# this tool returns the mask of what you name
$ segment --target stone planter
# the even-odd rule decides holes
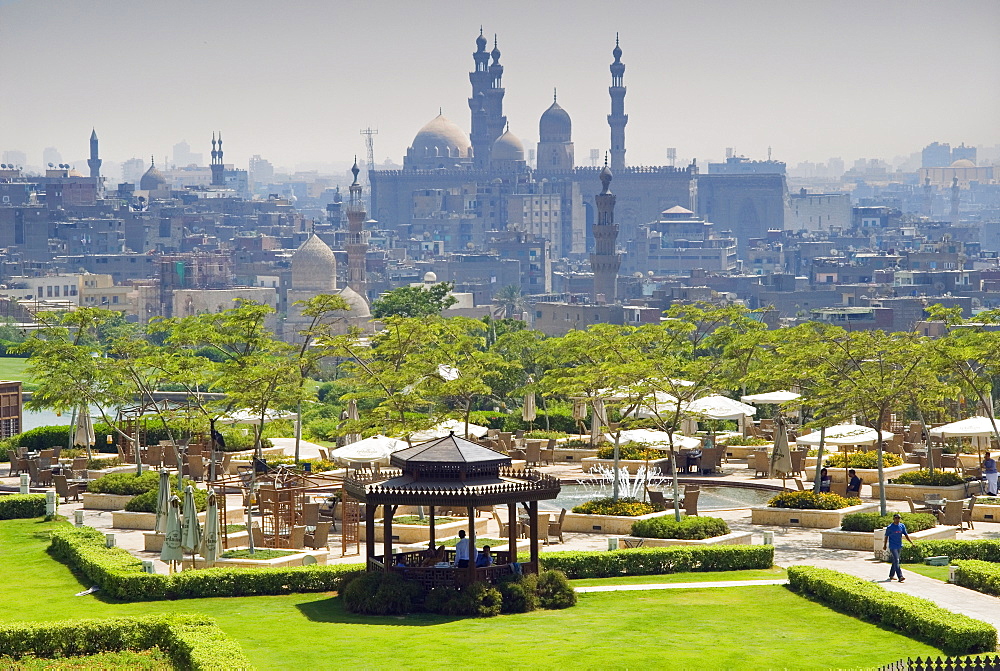
[[[144,551],[149,552],[161,552],[165,534],[158,534],[151,532],[143,533],[144,541]],[[245,547],[249,546],[249,534],[245,531],[241,531],[228,534],[226,549]]]
[[[645,515],[632,517],[624,516],[597,515],[567,512],[562,526],[564,531],[624,535],[630,534],[632,525],[635,521],[668,515],[673,515],[673,511],[661,511]]]
[[[886,498],[890,500],[904,500],[909,497],[915,502],[924,501],[928,495],[936,495],[940,498],[952,500],[963,499],[972,494],[979,494],[981,490],[980,482],[973,482],[968,484],[968,492],[965,484],[946,486],[913,485],[905,484],[887,483],[885,487]],[[880,496],[880,487],[877,483],[873,483],[871,497],[877,500]]]
[[[557,446],[553,452],[553,460],[555,463],[564,462],[580,462],[583,458],[590,457],[596,457],[597,452],[597,448],[561,448]]]
[[[312,563],[323,565],[327,564],[329,552],[325,550],[316,551],[312,550],[304,550],[295,554],[266,560],[240,559],[217,559],[214,565],[215,567],[262,568],[284,568],[301,566]],[[193,568],[190,559],[184,559],[182,563],[182,570]],[[202,561],[196,561],[196,568],[204,568]]]
[[[156,517],[155,513],[137,512],[133,512],[122,510],[117,510],[112,513],[112,527],[117,529],[148,530],[153,530],[155,527],[155,521]],[[227,510],[227,519],[234,519],[241,518],[244,514],[243,508],[231,508]],[[204,526],[206,517],[206,511],[198,514],[200,523]]]
[[[747,545],[751,544],[752,532],[734,532],[717,537],[700,540],[667,539],[649,538],[618,538],[618,549],[627,549],[626,540],[631,542],[642,541],[641,547],[695,546],[714,545]]]
[[[828,529],[840,526],[844,515],[862,512],[876,512],[879,508],[878,503],[869,503],[833,510],[793,509],[787,508],[757,507],[751,508],[753,524],[784,526],[792,526],[812,528]]]
[[[986,522],[996,522],[1000,521],[1000,505],[992,504],[981,504],[977,502],[973,509],[972,520],[975,522],[979,521]]]
[[[773,443],[754,446],[732,446],[724,445],[726,455],[728,459],[749,459],[755,450],[766,450],[770,453],[773,448]]]
[[[134,498],[134,495],[119,495],[83,492],[82,495],[82,508],[90,510],[105,510],[109,511],[122,510],[126,504]]]
[[[413,544],[422,543],[426,546],[429,540],[429,525],[410,525],[393,523],[392,528],[393,542],[400,544]],[[435,525],[435,539],[445,539],[457,536],[459,530],[468,530],[469,526],[468,520],[463,518],[459,521]],[[482,517],[475,520],[476,536],[487,536],[487,527],[490,517]],[[384,542],[382,520],[378,518],[375,522],[375,542]],[[360,527],[361,540],[366,540],[366,528],[363,523]]]
[[[887,467],[883,469],[884,480],[888,480],[894,478],[903,473],[920,470],[919,464],[911,464],[907,463],[899,466],[891,467]],[[854,469],[865,485],[870,485],[877,482],[878,478],[878,469]],[[847,482],[847,475],[843,467],[829,467],[828,474],[831,478],[832,482]],[[815,481],[815,465],[805,468],[806,480],[811,481]],[[815,458],[811,458],[815,463]]]
[[[821,531],[822,541],[821,546],[824,548],[866,551],[873,549],[880,549],[884,536],[884,530],[880,529],[873,532],[853,532],[843,531],[838,528]],[[939,525],[922,531],[910,533],[910,538],[914,540],[955,540],[959,527]]]
[[[658,468],[661,473],[665,474],[670,472],[670,458],[645,461],[646,460],[619,460],[619,467],[626,469],[631,475],[635,475],[640,467]],[[599,459],[595,457],[586,457],[581,460],[581,466],[585,474],[592,468],[601,465],[605,466],[610,469],[614,466],[614,459]]]

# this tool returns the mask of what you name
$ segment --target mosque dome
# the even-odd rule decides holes
[[[432,271],[429,271],[424,274],[423,279],[424,284],[432,284],[437,282],[437,277],[436,273]]]
[[[976,164],[968,159],[960,159],[953,162],[950,167],[957,168],[975,168]]]
[[[334,253],[326,243],[314,233],[296,250],[291,259],[292,289],[304,291],[327,292],[336,290],[336,261]]]
[[[410,148],[413,156],[418,159],[442,157],[465,159],[469,158],[471,150],[471,144],[468,136],[453,122],[440,114],[422,127],[416,135]]]
[[[366,299],[348,286],[338,291],[338,295],[346,301],[350,308],[346,316],[352,319],[367,319],[371,317],[370,308]]]
[[[491,160],[500,161],[524,161],[525,154],[524,147],[520,139],[517,138],[509,129],[495,141],[492,147],[491,154]]]
[[[166,185],[167,181],[160,171],[156,169],[152,161],[149,168],[140,179],[139,188],[146,191],[155,191],[161,189]]]
[[[541,115],[539,123],[539,138],[540,142],[567,142],[571,141],[571,120],[569,114],[554,100],[551,106]]]

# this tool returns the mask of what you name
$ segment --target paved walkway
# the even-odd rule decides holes
[[[760,580],[712,581],[698,582],[619,585],[591,586],[574,588],[576,592],[583,593],[594,592],[636,591],[676,589],[710,588],[721,587],[736,587],[770,585],[784,585],[788,583],[788,579],[764,579]]]

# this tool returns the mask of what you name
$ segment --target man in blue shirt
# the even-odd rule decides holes
[[[901,521],[901,517],[898,513],[893,516],[893,523],[886,528],[884,538],[883,551],[887,546],[891,557],[892,566],[890,570],[889,581],[892,581],[897,574],[900,583],[904,582],[904,578],[900,566],[900,555],[902,547],[903,537],[913,545],[915,545],[908,535],[906,527]]]
[[[983,474],[987,482],[987,494],[991,496],[996,496],[998,489],[998,473],[996,460],[992,459],[990,453],[987,452],[982,463],[982,468]]]

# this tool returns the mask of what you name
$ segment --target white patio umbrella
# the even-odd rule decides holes
[[[336,449],[330,452],[330,457],[339,463],[346,464],[353,462],[369,462],[378,461],[387,466],[389,457],[393,452],[407,448],[408,444],[404,441],[397,439],[380,435],[376,435]]]
[[[825,430],[824,443],[838,445],[874,445],[878,440],[878,432],[873,428],[852,424],[842,424],[829,427]],[[796,444],[818,445],[820,441],[820,431],[813,432],[796,438]],[[882,431],[883,440],[889,440],[895,437],[893,433]]]
[[[214,488],[210,488],[208,495],[208,503],[206,517],[205,528],[202,537],[202,541],[200,551],[204,559],[205,566],[209,567],[213,565],[218,557],[219,544],[220,540],[219,509],[218,498]]]
[[[183,551],[181,547],[182,539],[182,529],[180,511],[180,500],[176,495],[172,495],[169,501],[165,536],[160,555],[160,560],[168,563],[172,573],[173,563],[183,559]]]
[[[780,477],[783,481],[792,473],[793,467],[791,456],[788,443],[787,431],[784,419],[779,416],[775,419],[775,426],[774,445],[771,456],[770,467],[770,477]]]
[[[780,404],[796,400],[801,398],[801,394],[784,390],[741,396],[740,400],[744,403],[755,404]]]
[[[181,548],[190,552],[192,556],[192,567],[194,564],[194,555],[201,545],[202,537],[202,532],[194,497],[194,491],[192,485],[187,485],[185,489],[183,512],[182,531]]]
[[[965,437],[970,437],[974,438],[995,436],[1000,422],[981,416],[975,416],[930,429],[929,433],[933,436],[942,438]]]
[[[159,481],[155,523],[154,529],[156,533],[161,534],[166,532],[168,519],[171,493],[170,491],[169,472],[165,469],[161,469],[159,473]]]
[[[449,419],[429,429],[417,432],[411,435],[411,440],[415,442],[421,442],[435,439],[447,436],[451,433],[458,435],[464,435],[465,429],[465,425],[464,421],[453,419]],[[469,435],[478,438],[486,435],[489,430],[487,427],[469,423],[468,430]]]
[[[684,409],[687,413],[701,418],[721,420],[741,420],[756,413],[756,408],[752,406],[721,395],[710,395],[688,403]]]
[[[86,404],[82,404],[77,414],[76,422],[73,435],[73,441],[74,445],[78,445],[85,446],[89,455],[91,452],[91,448],[95,445],[96,439],[91,418],[89,412],[89,408]]]
[[[666,450],[670,448],[670,435],[664,431],[645,429],[630,429],[621,431],[620,443],[635,442],[646,444],[652,448]],[[702,446],[701,439],[674,433],[673,438],[674,449],[695,449]],[[605,434],[605,439],[613,443],[614,437],[610,434]]]
[[[525,393],[522,409],[522,420],[528,422],[533,422],[536,418],[537,414],[536,410],[535,395],[533,390]],[[535,383],[533,379],[530,375],[527,380],[527,383],[529,387]]]
[[[674,396],[666,392],[657,391],[650,397],[644,399],[635,409],[625,414],[628,416],[633,416],[640,419],[656,417],[674,412],[677,408],[678,399]]]

